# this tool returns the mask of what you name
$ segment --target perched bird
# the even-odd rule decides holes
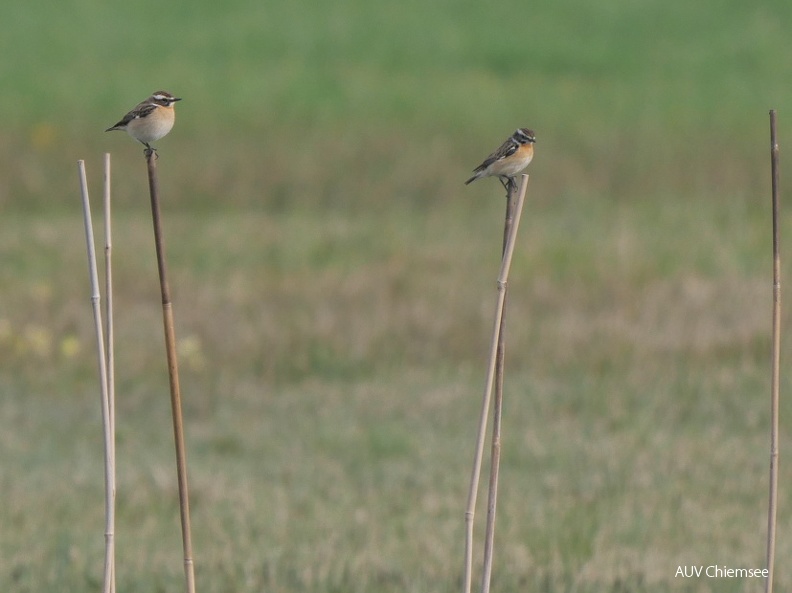
[[[156,150],[149,146],[151,142],[158,140],[168,134],[174,125],[175,117],[174,103],[182,100],[164,91],[157,91],[144,101],[140,103],[123,117],[120,121],[105,131],[122,130],[126,131],[134,138],[145,145],[148,151]]]
[[[474,175],[464,183],[469,184],[473,181],[482,177],[497,176],[508,192],[515,186],[514,176],[521,171],[531,162],[534,152],[535,135],[532,130],[525,128],[519,128],[500,147],[483,161],[479,166],[474,169]]]

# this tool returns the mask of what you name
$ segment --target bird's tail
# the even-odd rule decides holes
[[[477,173],[467,180],[465,181],[465,185],[467,185],[476,180],[481,177],[480,176],[478,173]]]

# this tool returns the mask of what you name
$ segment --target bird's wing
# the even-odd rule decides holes
[[[502,144],[499,148],[485,159],[474,171],[476,172],[484,170],[492,164],[497,161],[508,157],[515,153],[519,147],[518,143],[517,143],[510,138]]]
[[[131,111],[126,114],[114,127],[125,126],[134,120],[148,116],[158,105],[151,103],[142,103],[137,106]]]

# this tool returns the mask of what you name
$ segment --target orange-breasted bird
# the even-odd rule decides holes
[[[479,166],[474,169],[474,175],[464,183],[469,184],[473,181],[483,177],[494,176],[498,177],[506,190],[510,191],[515,185],[514,177],[530,163],[534,154],[535,135],[532,130],[525,128],[519,128],[494,152],[485,159]]]
[[[144,101],[140,103],[130,111],[117,123],[104,131],[122,130],[146,146],[147,150],[152,151],[150,143],[160,139],[170,132],[174,124],[175,116],[174,103],[182,100],[165,91],[157,91]]]

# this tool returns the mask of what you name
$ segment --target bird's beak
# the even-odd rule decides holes
[[[174,97],[173,99],[172,97],[172,100],[173,102],[180,101],[183,99],[181,98]]]

